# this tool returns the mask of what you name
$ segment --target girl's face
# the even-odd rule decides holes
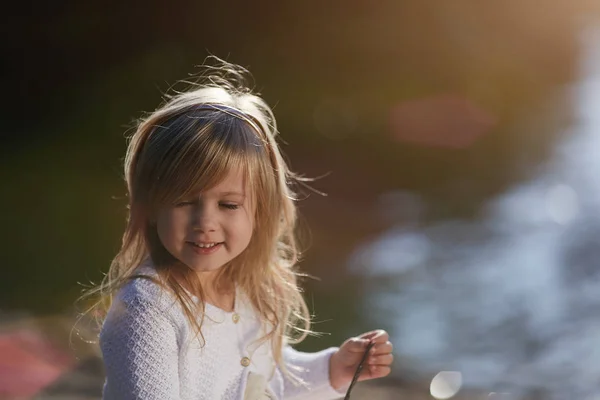
[[[252,236],[253,228],[253,203],[245,189],[244,178],[241,170],[235,169],[230,171],[223,181],[214,187],[194,197],[190,197],[173,206],[164,208],[159,211],[156,220],[158,235],[164,247],[177,259],[199,273],[207,277],[243,252],[247,247]]]

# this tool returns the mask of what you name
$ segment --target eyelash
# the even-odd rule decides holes
[[[230,210],[236,210],[240,207],[236,204],[226,203],[219,203],[219,206]],[[197,202],[193,201],[183,201],[185,202],[180,202],[175,205],[177,207],[182,207],[195,204]]]

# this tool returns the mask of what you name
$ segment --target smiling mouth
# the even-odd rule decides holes
[[[197,248],[208,249],[212,248],[220,244],[223,244],[220,242],[213,242],[205,243],[191,242],[187,242]]]

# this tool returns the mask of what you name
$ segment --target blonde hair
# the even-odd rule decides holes
[[[245,174],[247,187],[252,191],[255,205],[254,230],[248,247],[237,257],[219,269],[217,286],[233,283],[243,291],[266,325],[266,335],[260,340],[271,340],[275,362],[286,372],[286,367],[282,361],[282,348],[285,343],[299,343],[310,333],[310,314],[298,283],[298,251],[295,236],[296,215],[295,196],[289,184],[300,178],[290,171],[283,158],[276,141],[277,129],[273,112],[266,103],[245,85],[248,72],[244,69],[215,58],[219,65],[206,68],[208,72],[187,90],[168,97],[165,103],[138,123],[136,130],[130,139],[125,159],[125,176],[129,197],[129,215],[121,247],[101,285],[86,294],[101,297],[94,307],[105,315],[118,289],[135,277],[136,268],[149,257],[153,260],[162,284],[174,294],[197,335],[201,335],[205,302],[203,289],[196,274],[176,262],[160,242],[152,218],[160,207],[172,204],[188,196],[213,187],[221,181],[232,167],[241,167]],[[189,290],[202,301],[192,302]]]

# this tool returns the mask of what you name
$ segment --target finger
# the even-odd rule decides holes
[[[376,344],[371,350],[371,354],[376,355],[380,355],[392,353],[393,349],[393,346],[391,342],[387,341],[386,343],[380,344]]]
[[[369,366],[370,374],[373,378],[379,378],[384,377],[390,374],[392,369],[388,366],[371,366],[370,368]]]
[[[368,366],[365,370],[363,374],[359,377],[359,381],[367,380],[371,379],[375,379],[387,376],[391,373],[391,368],[388,366],[382,366],[376,365],[378,366]]]
[[[388,366],[392,364],[393,360],[393,355],[391,354],[385,354],[387,355],[371,356],[370,356],[368,360],[368,364],[371,366]]]
[[[372,330],[374,331],[367,332],[360,335],[359,338],[370,340],[383,331],[381,330]]]
[[[389,337],[388,333],[384,330],[376,330],[374,331],[368,332],[359,336],[361,338],[370,340],[376,343],[384,343],[388,341]]]
[[[347,351],[355,353],[361,353],[365,351],[370,342],[369,340],[358,338],[354,337],[356,338],[351,338],[346,341],[343,346]]]

